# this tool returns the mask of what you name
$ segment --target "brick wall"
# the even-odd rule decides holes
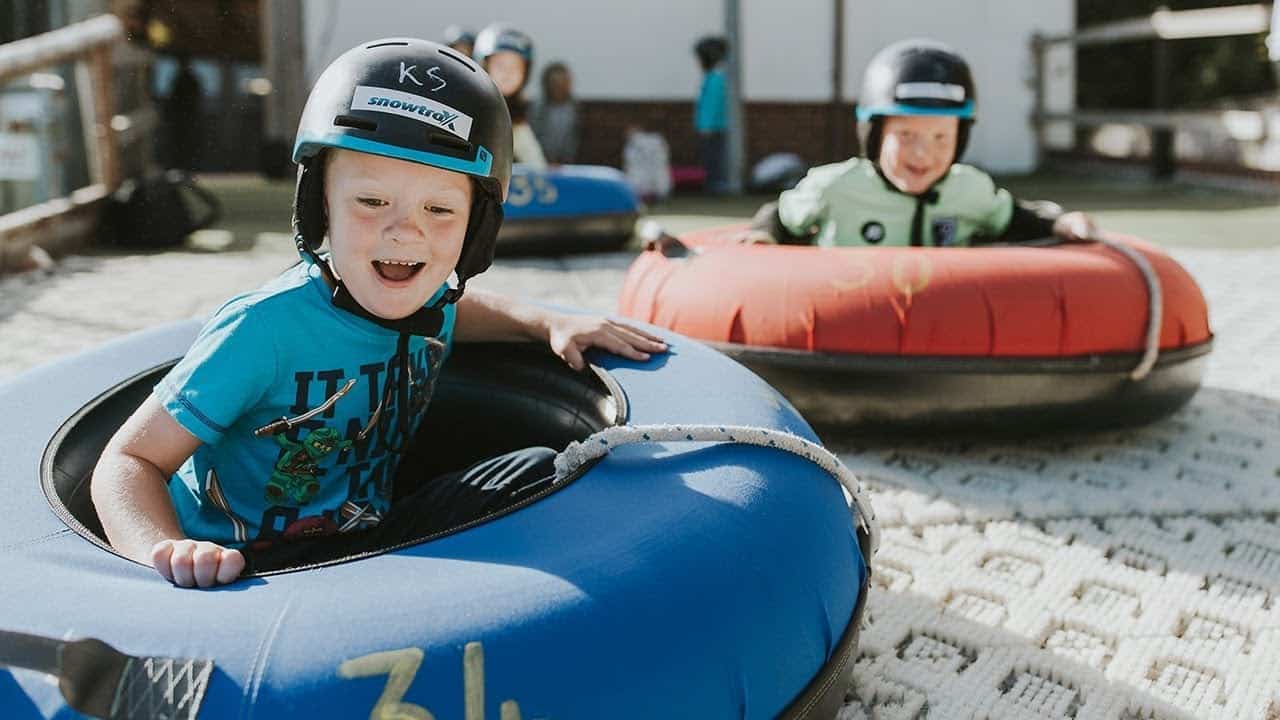
[[[762,157],[775,152],[795,152],[812,165],[846,159],[858,148],[852,104],[833,109],[829,103],[751,102],[745,105],[745,167],[748,171]],[[692,124],[693,106],[692,102],[618,101],[579,101],[580,124],[579,163],[621,167],[625,127],[635,124],[664,135],[669,145],[672,165],[698,165],[697,138]]]

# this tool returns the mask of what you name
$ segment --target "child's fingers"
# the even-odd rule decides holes
[[[192,554],[192,572],[195,585],[201,588],[213,587],[217,582],[219,571],[219,565],[222,553],[222,548],[210,542],[197,542]]]
[[[609,330],[635,347],[654,352],[659,352],[666,349],[666,343],[662,340],[640,330],[626,325],[611,326]]]
[[[172,573],[172,582],[176,585],[182,587],[191,587],[195,584],[193,560],[194,543],[189,541],[180,541],[174,543],[169,563]]]
[[[217,584],[227,584],[236,580],[245,568],[245,560],[243,555],[239,550],[231,549],[223,549],[221,553],[221,559],[216,576]]]
[[[561,354],[562,359],[574,370],[581,370],[584,366],[583,358],[581,352],[574,342],[569,342]]]
[[[173,551],[173,541],[165,540],[155,544],[151,551],[151,559],[153,568],[163,577],[168,581],[172,583],[174,580],[170,563],[170,559]]]
[[[667,343],[662,338],[643,329],[627,323],[611,320],[610,323],[613,328],[626,331],[643,339],[661,346],[665,348]]]
[[[649,354],[637,348],[623,335],[615,331],[602,334],[596,341],[595,344],[615,354],[632,359],[641,361],[649,359]]]

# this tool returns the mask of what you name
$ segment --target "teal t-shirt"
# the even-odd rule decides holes
[[[694,121],[696,131],[701,133],[722,132],[727,128],[727,84],[723,66],[718,66],[705,73],[695,106]]]
[[[169,491],[183,530],[190,537],[235,547],[292,536],[332,533],[374,525],[389,508],[393,481],[400,458],[397,333],[334,307],[318,267],[301,262],[258,290],[232,298],[207,322],[182,360],[152,390],[174,419],[203,442],[169,481]],[[409,350],[414,409],[423,409],[451,341],[455,309],[449,304],[439,339],[411,338]],[[282,418],[297,418],[333,399],[328,407],[284,433],[256,436],[254,431]],[[415,412],[411,428],[416,428],[422,412]]]
[[[854,246],[871,245],[910,246],[916,212],[920,211],[921,244],[928,246],[968,246],[975,236],[998,237],[1006,230],[1013,216],[1014,200],[1008,191],[997,187],[990,176],[971,166],[956,163],[932,189],[933,197],[927,200],[899,191],[880,175],[874,163],[862,158],[853,158],[847,161],[813,168],[795,188],[781,193],[778,204],[778,215],[783,225],[793,234],[806,235],[816,226],[818,230],[816,244],[827,246]]]

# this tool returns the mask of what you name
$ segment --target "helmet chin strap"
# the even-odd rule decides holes
[[[405,318],[387,320],[372,313],[358,303],[342,281],[299,233],[295,237],[295,244],[303,259],[317,265],[333,289],[332,302],[334,306],[382,327],[402,334],[426,337],[437,337],[443,328],[444,320],[443,306],[456,301],[461,294],[461,287],[447,289],[440,299],[430,306],[424,306]]]
[[[401,452],[410,436],[411,428],[409,347],[409,337],[414,335],[431,338],[438,337],[444,325],[443,306],[456,301],[462,291],[461,287],[448,289],[436,303],[420,308],[409,316],[398,319],[386,319],[373,314],[357,302],[340,278],[305,240],[302,234],[298,232],[295,236],[295,244],[304,260],[316,264],[333,289],[332,302],[334,306],[382,327],[398,333],[397,347],[394,356],[397,368],[397,425],[400,433],[398,447],[392,448],[393,452]]]

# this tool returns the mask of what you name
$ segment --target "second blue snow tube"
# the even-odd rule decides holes
[[[517,164],[514,168],[507,200],[504,204],[505,219],[499,235],[498,254],[552,254],[577,251],[605,251],[618,249],[630,239],[640,210],[640,203],[620,171],[606,166],[568,165],[539,170]]]

